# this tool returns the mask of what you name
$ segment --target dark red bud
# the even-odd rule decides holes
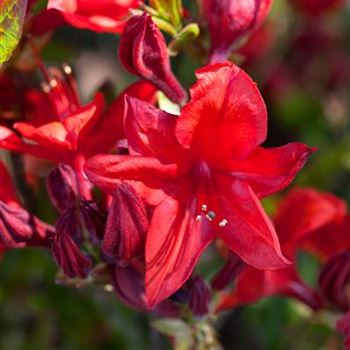
[[[105,231],[106,221],[106,217],[105,213],[101,212],[97,206],[93,201],[82,200],[80,208],[81,219],[85,230],[89,233],[89,237],[92,244],[97,244],[101,242],[103,236]]]
[[[211,283],[212,289],[219,291],[224,289],[230,285],[236,278],[246,265],[237,255],[230,253],[226,262],[222,269],[215,275]]]
[[[68,277],[72,278],[76,277],[85,278],[91,269],[93,265],[91,257],[83,253],[78,246],[69,235],[63,232],[58,232],[52,236],[51,252],[53,257],[57,264],[61,267],[63,271]]]
[[[145,310],[146,308],[144,289],[144,277],[142,273],[138,267],[133,264],[126,267],[122,267],[115,265],[113,269],[113,283],[115,291],[120,299],[126,304],[136,309]]]
[[[336,326],[337,330],[343,335],[345,339],[344,346],[344,350],[350,350],[350,310],[346,315],[339,320],[337,321]]]
[[[77,244],[81,244],[84,240],[83,233],[83,229],[80,218],[79,213],[75,206],[71,208],[68,208],[61,212],[56,222],[55,226],[57,232],[66,232]]]
[[[324,266],[320,274],[319,281],[319,285],[323,299],[334,307],[336,307],[341,310],[345,311],[350,308],[350,297],[348,293],[348,289],[350,286],[350,251],[346,251],[329,259],[327,263]]]
[[[134,259],[132,263],[126,267],[122,267],[117,265],[111,265],[112,281],[117,296],[126,304],[138,310],[147,310],[145,295],[144,274],[144,263],[142,260]],[[159,304],[151,311],[153,311],[160,315],[168,317],[179,317],[179,308],[175,303],[170,300],[165,300]]]
[[[114,194],[107,220],[106,229],[102,244],[102,250],[105,255],[119,264],[124,266],[130,263],[132,259],[143,255],[145,237],[149,224],[146,210],[144,202],[130,185],[125,182],[118,186]]]
[[[189,294],[189,306],[195,316],[201,317],[205,315],[209,312],[209,306],[211,299],[211,292],[208,285],[206,283],[201,277],[197,276],[192,280],[192,285]]]
[[[185,91],[174,75],[171,70],[170,61],[164,37],[150,16],[146,14],[134,16],[129,19],[121,36],[119,50],[119,55],[120,61],[126,70],[133,74],[138,76],[150,82],[165,93],[169,99],[180,104],[186,100],[187,96]]]
[[[224,60],[228,58],[231,52],[232,46],[244,36],[261,25],[267,16],[273,0],[201,0],[203,12],[207,20],[211,39],[210,63],[212,63]]]
[[[68,165],[60,164],[51,171],[48,177],[47,182],[48,192],[50,196],[52,202],[57,209],[57,210],[62,211],[75,205],[75,202],[78,191],[75,174],[73,169]]]
[[[10,206],[0,201],[0,239],[5,246],[11,248],[27,246],[29,245],[34,246],[44,246],[48,244],[48,234],[53,231],[51,226],[44,223],[37,218],[31,215],[25,210],[23,208]]]

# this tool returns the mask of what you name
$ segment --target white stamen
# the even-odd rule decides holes
[[[202,220],[202,216],[201,215],[197,215],[196,217],[196,221],[199,222]]]
[[[62,66],[63,70],[65,74],[70,75],[72,73],[72,69],[68,64],[64,63]]]
[[[206,212],[208,208],[206,204],[202,204],[201,209],[203,212]]]
[[[224,219],[220,221],[218,225],[220,226],[218,227],[224,227],[228,224],[228,220],[226,219]]]
[[[41,85],[42,90],[46,93],[49,93],[51,89],[50,85],[45,82],[42,82]]]
[[[52,79],[49,84],[51,84],[49,85],[53,88],[57,87],[58,83],[57,80],[53,79]]]

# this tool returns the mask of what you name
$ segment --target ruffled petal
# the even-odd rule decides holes
[[[69,157],[69,149],[62,149],[56,148],[53,152],[52,148],[47,147],[39,145],[29,144],[25,142],[15,133],[11,130],[5,127],[0,126],[0,147],[8,150],[25,154],[29,154],[37,157],[53,161],[54,162],[66,161]]]
[[[238,159],[245,157],[255,148],[265,140],[267,129],[267,114],[264,102],[256,85],[246,73],[233,63],[227,62],[218,64],[209,65],[196,71],[198,81],[191,89],[191,100],[182,110],[176,126],[176,135],[181,145],[186,148],[190,148],[198,156],[218,166],[225,160],[233,158]]]
[[[98,155],[88,160],[84,167],[87,175],[94,184],[107,192],[115,191],[115,185],[120,183],[122,179],[129,180],[134,180],[143,182],[151,187],[158,188],[162,188],[165,181],[175,179],[182,174],[176,164],[164,164],[155,158],[134,156],[110,155]]]
[[[292,257],[301,246],[305,240],[310,240],[309,245],[316,246],[318,242],[325,246],[334,245],[342,239],[337,240],[337,236],[341,234],[341,231],[337,230],[334,223],[344,217],[346,213],[346,202],[329,193],[319,192],[311,188],[297,188],[292,190],[284,197],[279,206],[275,219],[275,226],[279,236],[283,251],[287,256]],[[328,230],[325,226],[332,223],[334,226],[329,228],[330,233],[327,239],[327,234],[323,234]],[[323,232],[318,233],[314,231],[319,229]],[[348,241],[350,242],[350,233]]]
[[[220,310],[232,308],[244,304],[250,304],[256,302],[262,298],[268,297],[274,295],[280,294],[295,298],[315,310],[319,309],[322,305],[321,299],[319,295],[302,281],[300,279],[292,265],[286,268],[270,271],[257,270],[253,268],[248,268],[244,270],[238,278],[235,290],[230,293],[223,293],[220,299],[217,309]]]
[[[224,240],[228,247],[243,259],[248,264],[258,269],[275,269],[284,267],[289,263],[282,254],[277,235],[270,219],[269,219],[257,197],[249,185],[238,180],[232,180],[227,177],[218,176],[218,203],[220,210],[221,219],[227,219],[227,224],[223,227],[218,227],[218,236]]]
[[[156,89],[152,84],[144,81],[139,81],[127,87],[114,101],[103,115],[96,121],[96,125],[87,133],[85,150],[88,145],[91,149],[91,154],[95,154],[109,150],[114,146],[118,140],[125,138],[124,131],[124,109],[125,101],[124,103],[125,96],[131,96],[151,103],[155,103]]]
[[[156,108],[152,105],[143,101],[130,97],[126,97],[126,101],[125,132],[129,145],[130,152],[140,155],[154,157],[167,162],[178,162],[185,159],[186,154],[185,149],[180,146],[175,136],[175,128],[177,117]]]
[[[68,134],[62,123],[58,122],[52,122],[41,126],[37,128],[29,124],[22,122],[14,124],[14,128],[25,138],[38,144],[38,145],[45,146],[52,148],[57,148],[70,149],[71,145],[69,141],[67,141],[67,136]]]
[[[175,293],[186,281],[189,277],[201,253],[205,248],[214,238],[214,233],[206,222],[197,222],[195,219],[195,201],[183,202],[171,197],[166,197],[159,206],[155,209],[147,236],[146,243],[146,294],[149,308]]]
[[[241,179],[249,184],[260,199],[283,189],[289,185],[297,174],[302,168],[310,155],[317,149],[311,148],[301,143],[290,143],[280,147],[266,149],[261,147],[255,150],[245,159],[239,162],[232,161],[227,165],[227,169],[231,171],[234,177]]]

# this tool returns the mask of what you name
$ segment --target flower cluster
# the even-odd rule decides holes
[[[345,335],[349,348],[350,330],[350,217],[345,201],[335,195],[312,188],[292,188],[280,201],[275,215],[266,212],[261,200],[287,188],[302,169],[316,148],[297,141],[269,148],[262,144],[268,139],[268,112],[257,84],[240,66],[229,60],[237,55],[247,56],[243,66],[248,68],[264,51],[271,32],[262,25],[269,13],[273,1],[200,0],[201,36],[196,31],[200,28],[179,1],[151,1],[147,4],[140,1],[49,0],[46,9],[33,11],[35,0],[28,5],[23,42],[8,69],[1,72],[0,87],[8,94],[0,96],[0,146],[26,162],[35,162],[47,170],[46,185],[48,196],[57,214],[52,225],[37,217],[14,182],[22,181],[18,169],[9,162],[0,163],[0,251],[29,246],[47,248],[60,269],[59,282],[79,286],[89,283],[112,288],[124,303],[139,310],[152,310],[162,315],[180,318],[189,313],[193,319],[209,321],[213,314],[277,294],[297,299],[314,310],[329,309],[342,314],[336,328]],[[59,68],[47,65],[42,59],[38,42],[64,25],[97,32],[120,34],[118,57],[123,68],[138,79],[112,100],[98,91],[88,104],[82,102],[71,66],[64,64]],[[186,51],[192,44],[195,52],[203,51],[207,62],[195,71],[196,81],[188,91],[172,70],[169,52]],[[26,50],[32,51],[34,69],[39,71],[43,79],[41,86],[24,86],[18,90],[18,77],[12,72],[20,71],[22,55]],[[298,270],[297,255],[300,250],[312,255],[319,261],[320,268],[317,285],[307,285]],[[295,1],[290,2],[304,16],[322,14],[340,5],[340,1]],[[204,254],[215,254],[225,261],[222,268],[209,278],[195,270]],[[288,84],[272,76],[266,87],[267,96],[278,96]],[[31,186],[30,174],[25,174],[25,186]],[[173,37],[169,46],[162,31]],[[303,38],[293,44],[302,46]]]

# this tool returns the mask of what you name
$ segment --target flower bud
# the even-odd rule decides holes
[[[269,12],[273,0],[201,0],[203,13],[207,20],[211,38],[210,61],[212,63],[224,60],[230,55],[232,46],[235,43],[248,33],[254,30],[262,24]]]
[[[56,232],[64,232],[68,233],[71,238],[78,244],[82,243],[84,239],[83,234],[83,229],[79,215],[79,211],[76,210],[76,207],[68,208],[61,212],[55,224]]]
[[[73,169],[68,165],[61,163],[55,168],[51,171],[48,177],[47,182],[48,192],[50,196],[52,202],[57,209],[57,210],[62,211],[75,205],[75,200],[78,192],[75,174]]]
[[[136,309],[141,310],[145,310],[146,308],[144,289],[144,277],[141,270],[139,270],[138,265],[132,264],[126,267],[122,267],[115,265],[113,269],[113,284],[115,291],[120,299],[126,304]]]
[[[63,232],[58,232],[52,236],[51,252],[53,257],[57,264],[61,267],[63,271],[68,277],[72,278],[76,277],[85,278],[92,267],[92,258],[82,252],[77,245],[73,240],[67,233]]]
[[[186,100],[187,95],[185,91],[174,75],[171,70],[170,61],[165,40],[162,34],[150,16],[146,14],[133,16],[127,23],[120,40],[119,53],[120,61],[126,70],[133,74],[138,76],[152,83],[158,88],[164,92],[167,97],[176,103],[181,104]]]
[[[145,311],[147,308],[146,303],[144,279],[144,263],[142,260],[134,259],[131,264],[126,267],[122,267],[115,264],[110,266],[111,269],[112,279],[114,290],[121,301],[133,308]],[[164,300],[155,307],[152,311],[156,312],[157,314],[168,317],[179,317],[179,307],[172,300]]]
[[[85,200],[81,200],[80,212],[83,225],[85,229],[89,234],[89,237],[92,244],[98,244],[102,239],[103,235],[105,231],[106,221],[106,217],[104,213],[100,211],[95,202]]]
[[[211,293],[209,287],[201,277],[197,276],[192,280],[192,284],[189,295],[189,306],[195,316],[201,317],[205,315],[209,312],[209,306],[211,299]]]
[[[0,237],[5,246],[13,248],[14,247],[25,246],[24,242],[31,237],[33,233],[32,229],[29,224],[30,217],[27,211],[21,208],[17,208],[11,207],[7,205],[0,201]]]
[[[119,265],[127,265],[132,259],[143,255],[145,237],[149,224],[146,210],[144,202],[130,185],[125,182],[118,186],[114,194],[107,221],[105,233],[102,244],[102,250],[106,257],[116,261]]]
[[[350,308],[350,296],[348,293],[348,289],[350,285],[350,251],[346,251],[331,258],[330,258],[323,268],[320,274],[319,281],[319,286],[321,290],[321,294],[325,301],[339,309],[346,311]]]
[[[47,239],[48,233],[52,230],[51,226],[46,224],[37,218],[29,214],[27,211],[20,207],[12,207],[0,201],[0,241],[8,248],[16,248],[30,245],[33,246],[44,246],[48,243]]]

